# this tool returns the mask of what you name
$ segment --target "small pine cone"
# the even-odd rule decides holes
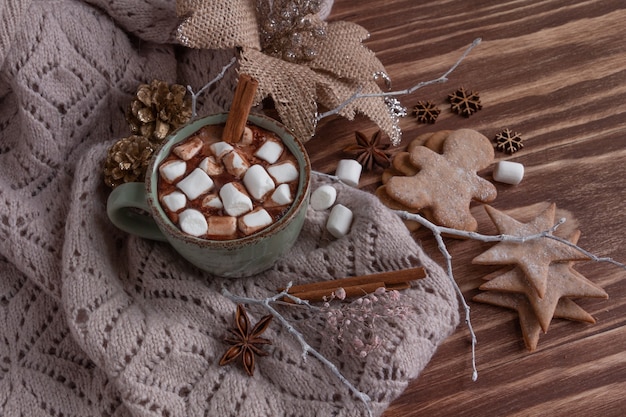
[[[138,181],[144,181],[145,174],[151,157],[155,149],[154,145],[144,136],[133,135],[119,140],[109,149],[105,163],[104,172],[104,178],[105,182],[109,187],[114,188],[123,183]]]
[[[156,143],[161,142],[171,132],[191,119],[191,99],[184,86],[178,84],[168,85],[166,81],[154,80],[149,84],[141,84],[137,90],[136,97],[131,103],[127,112],[126,118],[134,135],[141,135]]]

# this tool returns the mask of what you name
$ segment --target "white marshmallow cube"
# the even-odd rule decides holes
[[[266,140],[259,148],[254,155],[266,161],[271,164],[274,164],[280,157],[283,151],[283,145],[273,140]]]
[[[267,193],[275,189],[275,185],[274,182],[263,166],[257,164],[250,167],[246,172],[243,178],[243,182],[249,194],[257,200],[261,200]]]
[[[239,142],[242,145],[250,145],[253,141],[254,138],[252,130],[247,126],[246,126],[242,135],[242,137]]]
[[[230,152],[234,149],[229,143],[222,141],[211,144],[209,147],[212,153],[219,159],[220,159]]]
[[[165,162],[159,166],[159,171],[163,179],[169,183],[172,183],[185,174],[187,166],[185,161],[176,159]]]
[[[224,185],[220,190],[219,194],[224,206],[224,209],[228,215],[237,217],[250,211],[253,209],[253,204],[249,196],[238,187],[236,183],[231,182]]]
[[[263,207],[259,207],[254,210],[244,215],[239,219],[238,224],[239,228],[245,235],[249,235],[266,227],[270,225],[273,221],[271,217],[267,211]]]
[[[271,166],[267,169],[269,173],[274,179],[277,184],[279,184],[293,181],[298,179],[298,170],[294,163],[290,161],[287,161],[282,163]]]
[[[224,168],[222,164],[216,161],[215,157],[211,156],[203,159],[198,166],[201,169],[207,173],[208,175],[213,176],[219,175],[224,172]]]
[[[208,230],[208,225],[206,219],[203,214],[199,211],[194,209],[187,209],[180,213],[179,218],[179,225],[182,231],[187,234],[197,237],[206,234]]]
[[[237,218],[230,216],[210,216],[208,219],[208,233],[209,235],[222,237],[233,236],[236,234],[237,228]]]
[[[516,185],[520,183],[524,175],[524,166],[520,163],[508,161],[499,161],[496,165],[493,172],[493,176],[494,180],[503,183],[514,185]]]
[[[340,204],[336,204],[332,209],[327,220],[326,227],[329,232],[336,238],[340,238],[348,234],[353,220],[353,212],[348,208]]]
[[[343,182],[349,185],[354,187],[358,186],[359,181],[362,170],[361,164],[355,160],[351,159],[345,159],[339,161],[336,171],[336,176]]]
[[[177,183],[177,188],[184,192],[190,200],[192,200],[209,191],[213,188],[214,184],[213,180],[200,168],[195,168],[189,175]]]
[[[271,201],[278,205],[283,205],[290,204],[293,200],[291,193],[290,186],[287,184],[280,184],[271,195]]]
[[[220,198],[217,194],[209,194],[203,198],[202,203],[202,207],[209,208],[220,209],[224,207]]]
[[[311,194],[310,203],[311,207],[315,210],[325,210],[331,207],[334,203],[336,199],[337,193],[336,189],[330,185],[326,184],[319,187]]]
[[[235,149],[227,154],[223,158],[223,162],[227,172],[239,179],[249,168],[249,162],[241,156]]]
[[[186,161],[194,157],[202,148],[204,143],[199,137],[195,137],[175,147],[172,152],[176,155],[182,159]]]
[[[178,191],[174,191],[162,197],[162,202],[167,209],[173,212],[175,212],[185,207],[187,203],[187,199],[185,195],[181,192]]]

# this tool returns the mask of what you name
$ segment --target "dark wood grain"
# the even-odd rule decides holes
[[[455,0],[446,1],[380,0],[358,1],[336,0],[330,20],[350,20],[365,27],[372,34],[366,45],[376,52],[393,80],[393,89],[405,89],[419,81],[436,78],[447,70],[475,37],[484,39],[445,83],[430,86],[400,99],[410,109],[417,100],[433,100],[444,109],[435,125],[422,125],[410,117],[402,119],[403,145],[421,133],[445,129],[474,128],[491,138],[505,126],[524,134],[525,148],[512,156],[497,153],[497,158],[524,163],[527,172],[520,186],[498,185],[498,197],[492,206],[505,210],[551,201],[575,219],[583,233],[578,244],[596,254],[626,263],[626,39],[626,1],[593,1],[549,0],[545,1]],[[610,264],[589,262],[577,265],[576,269],[609,292],[609,300],[583,299],[578,303],[596,318],[594,326],[555,319],[547,334],[541,335],[537,352],[529,353],[525,351],[515,313],[471,302],[473,323],[479,340],[477,351],[479,379],[472,383],[468,330],[462,325],[438,350],[426,369],[388,409],[384,417],[435,416],[622,416],[626,407],[626,271]],[[316,137],[307,144],[315,169],[332,172],[344,146],[353,141],[356,129],[370,134],[378,129],[364,117],[350,122],[336,117],[322,122]],[[471,265],[469,260],[490,245],[481,243],[449,240],[455,275],[467,299],[475,295],[482,276],[492,271],[492,267]],[[484,109],[468,119],[452,114],[446,103],[446,95],[460,86],[480,92]],[[442,261],[431,236],[423,230],[414,235],[434,259]],[[380,172],[365,175],[360,187],[372,192],[380,182]],[[474,208],[484,233],[495,232],[480,206]],[[526,219],[533,213],[528,208],[517,213]],[[491,173],[488,169],[481,173],[488,179]]]

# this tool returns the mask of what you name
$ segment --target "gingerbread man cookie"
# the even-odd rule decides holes
[[[438,225],[462,230],[475,231],[477,227],[477,222],[470,212],[470,204],[472,200],[486,203],[495,200],[497,193],[495,186],[477,175],[477,171],[488,167],[494,159],[494,149],[488,138],[476,131],[469,129],[461,129],[449,133],[443,142],[442,155],[424,146],[416,146],[411,149],[409,161],[419,171],[413,175],[397,176],[390,177],[384,186],[387,195],[395,201],[415,211],[430,213],[430,219]]]

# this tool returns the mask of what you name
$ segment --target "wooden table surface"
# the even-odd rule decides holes
[[[578,244],[595,254],[626,263],[626,2],[622,0],[465,1],[363,0],[336,0],[330,19],[357,22],[372,34],[366,45],[378,54],[393,82],[393,91],[408,88],[417,82],[437,78],[448,69],[477,36],[483,41],[450,76],[447,83],[429,86],[399,100],[410,110],[418,100],[432,100],[443,109],[435,125],[418,124],[410,115],[402,120],[403,140],[398,151],[419,134],[445,129],[474,128],[490,138],[506,127],[523,134],[525,148],[511,156],[496,151],[496,159],[523,163],[526,169],[524,180],[517,186],[499,184],[495,208],[507,210],[554,201],[583,232]],[[516,312],[471,302],[472,320],[478,339],[477,353],[478,381],[471,381],[470,335],[463,324],[442,344],[425,370],[389,408],[383,417],[432,416],[626,416],[626,270],[606,263],[586,262],[576,264],[575,269],[605,289],[610,299],[582,299],[577,302],[598,321],[593,325],[554,319],[547,333],[541,335],[536,352],[526,352]],[[378,128],[362,117],[352,122],[338,117],[321,122],[316,137],[307,144],[315,169],[332,173],[345,145],[353,142],[356,129],[371,134]],[[484,275],[495,267],[470,265],[470,260],[491,245],[474,241],[447,240],[453,258],[454,274],[467,300],[475,295]],[[445,98],[460,86],[480,92],[483,109],[467,119],[451,112]],[[416,231],[415,236],[434,259],[443,262],[428,231]],[[380,171],[363,175],[360,187],[371,192],[380,184]],[[481,206],[472,209],[479,219],[479,232],[496,233]],[[533,215],[529,209],[517,210],[521,219]],[[491,180],[491,167],[479,174]]]

